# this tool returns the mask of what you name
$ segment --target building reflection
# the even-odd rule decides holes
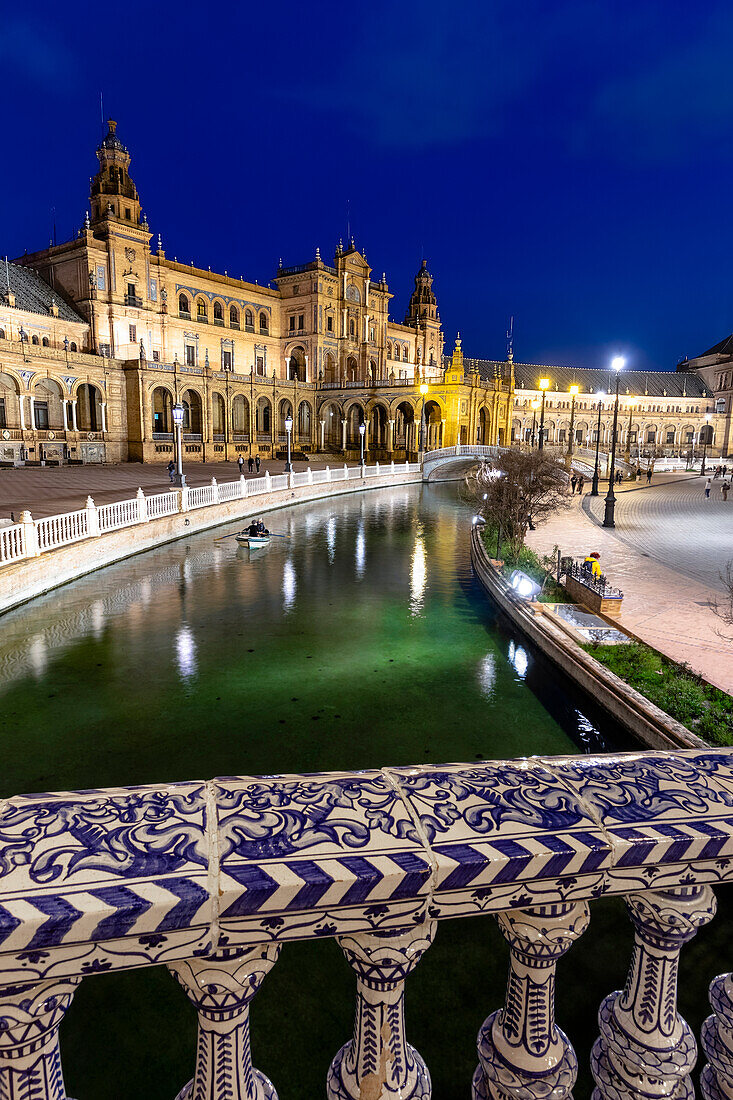
[[[180,677],[185,681],[191,679],[197,672],[196,646],[193,633],[187,624],[183,624],[177,632],[175,638],[177,667]]]
[[[286,614],[291,610],[295,602],[297,582],[295,569],[292,561],[289,557],[285,562],[283,568],[282,583],[283,609]]]
[[[423,609],[427,577],[427,561],[424,537],[420,532],[416,538],[411,560],[410,583],[410,600],[411,614],[415,616],[419,615]]]

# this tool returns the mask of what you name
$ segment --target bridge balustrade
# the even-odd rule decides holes
[[[451,937],[450,918],[495,919],[508,946],[508,981],[504,1005],[490,1005],[478,1036],[472,1100],[570,1098],[579,1065],[570,1039],[555,1023],[556,964],[588,930],[592,902],[605,895],[624,896],[635,936],[625,988],[607,993],[598,1010],[598,1036],[590,1058],[597,1100],[694,1096],[690,1075],[697,1058],[697,1041],[676,1007],[680,951],[716,913],[714,886],[733,879],[733,751],[712,750],[581,757],[535,758],[507,762],[388,768],[351,773],[235,778],[7,799],[0,809],[0,1096],[65,1100],[59,1029],[80,983],[111,971],[165,965],[186,993],[199,1020],[195,1078],[178,1093],[178,1100],[275,1100],[277,1086],[251,1065],[249,1007],[282,951],[299,951],[297,940],[335,937],[356,979],[354,1032],[333,1055],[326,1083],[328,1100],[430,1097],[429,1065],[409,1041],[404,999],[405,983],[437,935]],[[733,976],[724,972],[710,986],[712,1013],[702,1028],[704,1100],[733,1095]]]

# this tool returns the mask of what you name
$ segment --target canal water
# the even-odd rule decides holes
[[[4,617],[0,634],[0,795],[207,778],[220,775],[333,770],[631,748],[625,736],[498,618],[471,574],[469,551],[470,512],[452,484],[371,491],[271,513],[268,522],[281,537],[252,555],[219,531],[199,534],[85,577]],[[83,982],[61,1031],[68,1093],[79,1100],[172,1099],[193,1072],[196,1016],[171,976],[159,970],[96,976]],[[354,978],[334,941],[288,945],[253,1005],[254,1063],[272,1077],[282,1100],[322,1096],[329,1060],[351,1034]],[[435,943],[407,984],[409,1037],[429,1062],[437,1097],[466,1097],[475,1060],[475,1035],[484,1017],[502,1001],[507,951],[491,918],[442,923]],[[592,1017],[603,995],[622,983],[632,940],[620,901],[596,905],[590,932],[561,964],[559,1021],[575,1039],[583,1062],[595,1033]],[[695,1005],[704,1005],[693,973]]]

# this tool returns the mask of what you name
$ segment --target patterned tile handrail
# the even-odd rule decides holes
[[[241,477],[235,481],[218,484],[213,478],[211,484],[147,496],[139,489],[135,498],[97,506],[89,496],[86,508],[36,521],[28,511],[21,512],[20,523],[0,528],[0,567],[8,566],[70,544],[174,514],[273,492],[285,492],[292,488],[318,483],[400,473],[420,473],[421,465],[406,463],[377,465],[370,467],[341,467],[314,472],[309,469],[302,472],[254,478]]]
[[[195,1081],[178,1096],[276,1098],[275,1088],[252,1067],[249,1048],[249,1003],[288,941],[335,936],[358,979],[354,1036],[334,1057],[326,1083],[329,1100],[430,1096],[429,1070],[405,1037],[403,983],[435,936],[439,920],[494,914],[509,946],[509,977],[505,1006],[489,1015],[479,1033],[473,1100],[510,1097],[570,1099],[578,1063],[569,1039],[555,1026],[554,977],[556,963],[588,926],[589,902],[608,894],[624,895],[636,935],[625,988],[602,1001],[592,1063],[596,1100],[689,1096],[697,1042],[675,1006],[680,949],[716,912],[712,886],[733,880],[733,751],[713,749],[391,768],[350,773],[230,777],[157,786],[13,797],[0,806],[0,1096],[26,1095],[51,1100],[63,1097],[58,1029],[81,979],[99,972],[166,964],[199,1012],[199,1043]],[[733,978],[722,974],[711,983],[712,1014],[703,1027],[702,1044],[708,1059],[701,1081],[705,1100],[732,1095]]]

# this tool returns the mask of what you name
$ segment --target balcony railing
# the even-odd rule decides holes
[[[59,1029],[80,983],[108,971],[166,965],[200,1019],[194,1078],[178,1095],[218,1100],[277,1096],[273,1085],[251,1066],[249,1006],[282,951],[298,952],[297,940],[335,937],[356,977],[354,1029],[329,1063],[326,1095],[331,1100],[397,1097],[427,1100],[431,1095],[429,1067],[408,1040],[404,985],[432,943],[441,920],[448,939],[452,917],[495,918],[506,943],[508,979],[504,1004],[485,1004],[473,1081],[455,1082],[456,1096],[569,1100],[579,1067],[571,1040],[556,1024],[555,995],[559,961],[589,929],[590,906],[602,896],[623,896],[634,933],[624,990],[607,991],[598,1013],[598,1036],[590,1059],[598,1100],[695,1096],[691,1078],[698,1046],[677,1005],[677,973],[682,949],[716,914],[715,886],[733,882],[733,752],[722,749],[394,768],[348,773],[240,778],[7,799],[1,809],[6,862],[0,884],[0,908],[6,915],[2,943],[0,1095],[55,1100],[64,1096]],[[723,972],[710,985],[711,1013],[702,1027],[702,1095],[709,1100],[733,1095],[733,976]],[[411,1006],[440,1026],[438,1000],[423,997]],[[194,492],[201,508],[219,501],[216,483]],[[144,505],[132,501],[109,521],[127,524]],[[591,1007],[587,980],[578,977],[573,995]],[[260,493],[277,479],[243,480]],[[324,1001],[315,998],[313,1012],[329,1011]]]
[[[190,320],[191,316],[190,312],[182,310],[179,310],[178,315],[180,319]]]
[[[124,300],[126,306],[141,308],[143,304],[142,298],[136,295],[126,294]]]

